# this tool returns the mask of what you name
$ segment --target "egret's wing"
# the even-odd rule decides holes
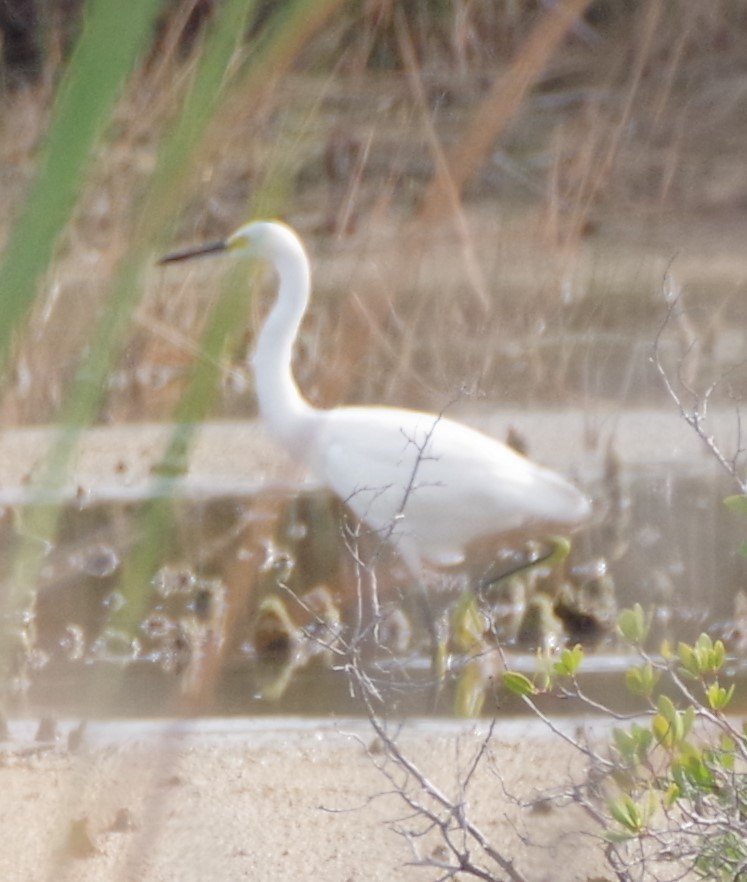
[[[426,557],[452,556],[460,553],[464,545],[480,536],[516,529],[533,520],[573,522],[584,518],[589,505],[579,491],[555,473],[538,466],[497,441],[457,423],[429,414],[386,408],[342,408],[328,412],[324,428],[320,434],[315,466],[320,476],[371,528],[385,530],[398,520],[398,529],[412,534]]]

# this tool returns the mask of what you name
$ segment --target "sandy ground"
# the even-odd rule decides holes
[[[413,865],[414,852],[394,827],[417,830],[418,824],[378,767],[384,756],[366,753],[374,738],[368,723],[276,719],[203,722],[196,724],[91,724],[83,748],[70,752],[63,736],[56,746],[35,744],[31,723],[11,722],[11,740],[0,745],[0,878],[5,882],[99,882],[206,882],[317,879],[332,882],[438,879],[439,870]],[[499,720],[488,756],[464,795],[457,784],[482,740],[474,725],[407,723],[399,739],[402,746],[456,801],[463,801],[471,818],[530,882],[575,882],[608,876],[590,818],[572,804],[542,810],[519,805],[585,776],[583,758],[537,723]],[[169,427],[147,426],[93,429],[84,434],[69,479],[61,482],[64,495],[138,496],[152,487],[152,469],[169,437]],[[184,487],[193,492],[254,486],[260,480],[290,479],[286,462],[277,455],[254,423],[207,425],[200,430]],[[613,432],[629,463],[653,460],[705,463],[698,440],[677,416],[654,412],[594,417],[597,436]],[[536,458],[575,475],[589,472],[589,414],[538,415],[504,413],[488,421],[486,427],[500,438],[509,424],[526,433]],[[21,500],[40,469],[53,436],[46,430],[30,429],[0,435],[0,502]],[[423,856],[439,857],[437,836],[416,840]]]
[[[1,818],[0,877],[6,882],[99,882],[209,882],[319,879],[334,882],[437,879],[439,870],[414,865],[414,853],[395,827],[416,831],[420,826],[376,765],[383,762],[366,721],[321,722],[268,719],[254,722],[210,720],[197,724],[99,724],[90,726],[84,745],[73,753],[64,746],[38,747],[28,731],[4,746],[0,756]],[[604,872],[600,848],[582,831],[592,831],[590,820],[574,805],[529,808],[518,805],[583,775],[583,764],[573,751],[534,722],[499,722],[479,772],[461,798],[470,818],[530,882],[584,880]],[[457,782],[484,739],[487,728],[464,723],[408,723],[398,737],[400,745],[454,800],[461,796]],[[431,834],[416,842],[424,857],[441,858],[438,838]]]
[[[550,411],[454,411],[454,417],[503,440],[510,428],[517,430],[528,445],[531,458],[583,482],[600,474],[610,440],[625,466],[664,462],[680,465],[695,465],[701,469],[715,466],[701,442],[672,407],[672,410]],[[172,437],[173,428],[166,424],[145,424],[91,428],[80,435],[67,477],[54,476],[54,484],[62,497],[93,498],[141,498],[159,488],[153,473]],[[276,481],[286,483],[304,480],[303,469],[293,466],[268,438],[259,422],[253,421],[205,423],[195,431],[188,472],[167,488],[170,493],[216,494],[226,490],[252,492],[261,484]],[[58,436],[54,429],[28,428],[0,433],[0,504],[21,502],[28,497],[34,482],[44,475],[44,463]],[[733,411],[710,414],[709,429],[720,438],[730,438],[739,427]]]

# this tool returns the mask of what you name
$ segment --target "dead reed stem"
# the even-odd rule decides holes
[[[531,31],[507,72],[498,78],[474,115],[465,135],[447,157],[446,168],[439,166],[424,196],[419,215],[420,222],[431,224],[452,218],[463,187],[475,173],[520,106],[526,94],[536,80],[564,37],[589,4],[590,0],[565,0],[548,9]]]

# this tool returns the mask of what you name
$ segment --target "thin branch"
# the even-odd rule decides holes
[[[670,324],[677,308],[681,305],[681,295],[678,293],[672,296],[665,296],[667,308],[664,318],[654,338],[651,359],[661,379],[668,394],[677,407],[682,418],[692,428],[721,467],[736,483],[741,494],[747,494],[747,479],[740,477],[736,468],[740,454],[744,452],[741,447],[741,421],[738,425],[738,445],[735,455],[730,459],[724,454],[712,433],[708,431],[707,424],[709,403],[714,392],[731,371],[727,372],[709,386],[704,393],[699,395],[679,373],[678,377],[682,386],[693,400],[693,404],[688,408],[673,382],[661,358],[661,344],[663,336]],[[677,290],[667,269],[664,279],[664,286],[667,291]],[[695,343],[691,342],[688,351]]]

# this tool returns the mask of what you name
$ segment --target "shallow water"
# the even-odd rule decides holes
[[[15,645],[9,679],[11,712],[76,716],[251,715],[355,715],[363,710],[344,669],[354,651],[391,713],[452,713],[459,681],[460,653],[453,652],[453,672],[435,689],[428,630],[405,573],[385,555],[376,563],[378,605],[385,615],[377,633],[367,631],[373,620],[368,569],[355,568],[342,527],[343,510],[326,492],[311,490],[289,495],[287,490],[267,489],[257,494],[177,499],[154,513],[153,501],[91,502],[64,507],[55,543],[41,555],[36,596],[26,610],[26,628],[8,625],[5,643]],[[624,690],[621,672],[632,657],[614,638],[615,611],[639,601],[653,616],[651,651],[662,641],[692,640],[703,630],[724,638],[734,659],[730,670],[742,677],[743,632],[734,603],[744,581],[744,560],[738,553],[747,524],[722,504],[732,485],[708,468],[640,463],[588,488],[596,500],[593,524],[578,532],[565,571],[526,580],[518,595],[494,603],[492,626],[506,648],[509,667],[533,674],[535,645],[559,646],[580,641],[587,648],[584,685],[589,694],[630,712],[640,707]],[[429,589],[433,616],[442,627],[466,589],[487,572],[494,576],[512,569],[524,557],[482,549],[470,568],[433,579]],[[564,585],[587,586],[593,579],[605,588],[583,598],[597,604],[580,623],[576,614],[546,627],[526,627],[527,609],[537,591],[543,600]],[[29,512],[9,509],[0,527],[6,585],[13,577],[12,562],[28,541]],[[523,713],[521,701],[487,685],[485,712]],[[576,702],[546,698],[547,709],[564,715],[583,712]],[[155,552],[155,574],[145,566]]]

